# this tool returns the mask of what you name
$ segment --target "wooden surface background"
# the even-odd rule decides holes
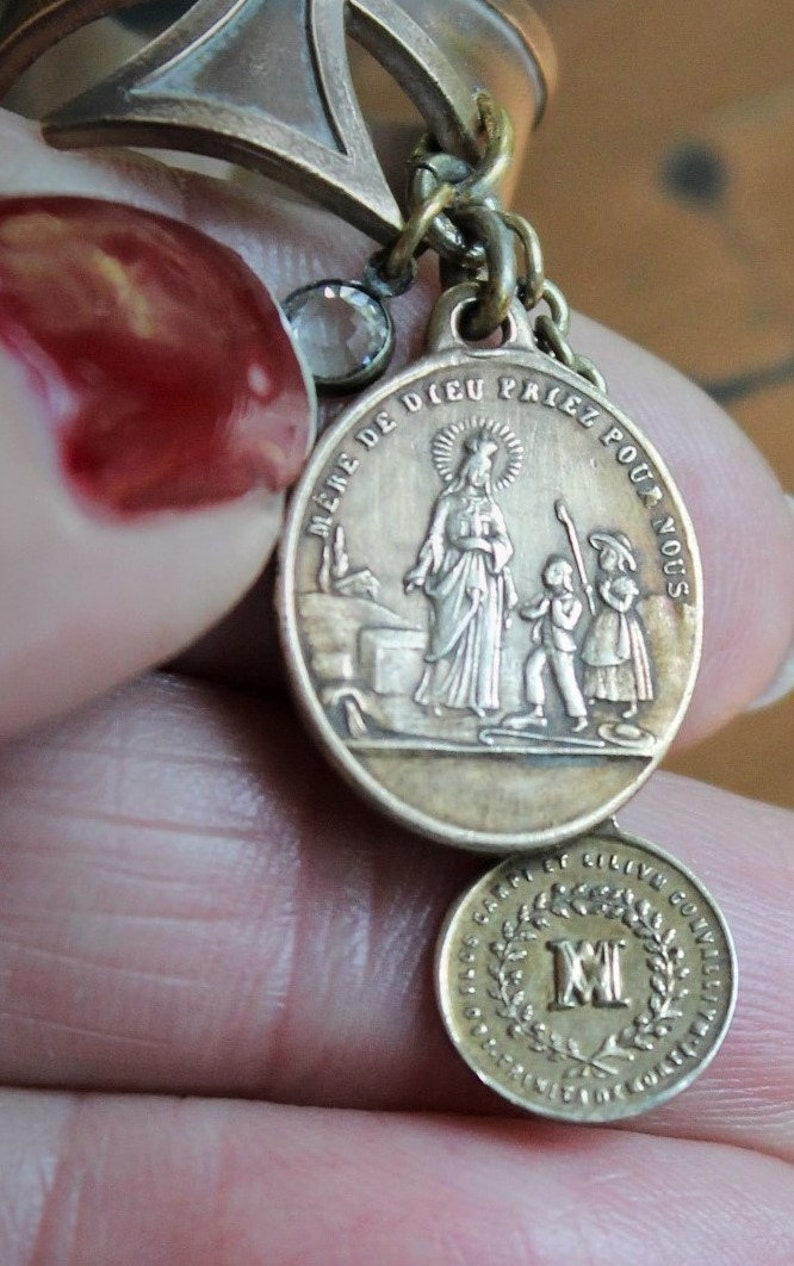
[[[794,4],[785,0],[613,0],[535,0],[559,51],[560,75],[557,95],[532,145],[516,201],[541,233],[550,273],[577,307],[664,357],[713,392],[766,455],[784,487],[794,492]],[[794,698],[744,716],[709,741],[667,762],[668,766],[725,787],[794,807]]]

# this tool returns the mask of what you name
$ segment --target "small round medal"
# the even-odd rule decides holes
[[[460,340],[454,290],[443,299],[431,355],[366,393],[320,440],[294,496],[281,553],[280,613],[287,663],[302,713],[336,767],[377,806],[410,828],[442,841],[494,853],[541,847],[587,830],[615,812],[648,776],[669,746],[689,701],[699,657],[701,630],[701,571],[690,523],[665,466],[634,424],[585,380],[534,349],[523,309],[515,304],[505,342],[498,348],[472,348]]]
[[[509,858],[479,880],[450,913],[438,944],[437,987],[444,1022],[455,1047],[481,1080],[515,1104],[546,1117],[575,1122],[609,1122],[650,1110],[687,1087],[715,1056],[730,1023],[736,992],[735,958],[729,932],[711,897],[682,866],[635,837],[605,830],[576,840],[567,850]]]

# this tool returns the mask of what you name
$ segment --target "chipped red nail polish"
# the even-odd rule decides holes
[[[0,343],[22,365],[52,431],[66,480],[81,497],[120,514],[203,506],[236,497],[256,487],[282,489],[296,477],[305,454],[313,411],[301,369],[278,309],[253,273],[235,253],[180,222],[130,207],[84,198],[28,197],[0,201]]]

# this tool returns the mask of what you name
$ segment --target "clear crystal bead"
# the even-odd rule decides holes
[[[319,386],[341,392],[358,389],[377,377],[388,362],[393,344],[393,328],[390,316],[379,300],[356,283],[328,280],[298,290],[288,297],[283,306],[300,349]]]

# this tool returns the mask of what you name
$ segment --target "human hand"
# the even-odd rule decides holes
[[[403,587],[406,593],[410,594],[415,590],[424,586],[426,578],[425,569],[422,565],[418,565],[407,572],[403,580]]]
[[[548,611],[551,604],[551,599],[545,594],[537,594],[528,602],[521,605],[518,610],[519,617],[525,620],[537,620],[543,617]]]
[[[3,724],[8,737],[38,720],[38,730],[7,744],[0,766],[0,1056],[2,1067],[0,1259],[4,1266],[322,1266],[467,1264],[707,1266],[749,1262],[790,1266],[794,1253],[793,1022],[787,1005],[792,815],[659,773],[621,814],[621,823],[671,851],[710,885],[735,933],[742,974],[735,1024],[719,1056],[695,1086],[663,1108],[615,1129],[570,1127],[514,1117],[474,1080],[447,1043],[432,1000],[431,963],[436,932],[447,906],[484,863],[404,833],[367,811],[318,759],[262,665],[271,651],[260,590],[183,661],[195,675],[135,675],[176,652],[242,594],[273,545],[281,512],[278,498],[259,491],[218,506],[113,522],[77,505],[60,482],[37,427],[37,407],[6,355],[0,361],[3,408],[0,436]],[[718,727],[761,692],[787,650],[794,621],[791,516],[762,461],[713,404],[666,366],[583,321],[574,339],[603,369],[615,396],[664,454],[693,515],[704,560],[707,614],[703,667],[683,733],[690,742]],[[321,215],[287,206],[265,210],[156,167],[49,153],[20,121],[4,116],[0,136],[0,167],[6,192],[75,192],[135,203],[189,220],[235,246],[280,295],[311,273],[355,275],[367,248],[360,237],[335,233],[332,259]],[[397,320],[418,347],[428,289],[406,296]],[[83,705],[64,721],[43,719]]]

